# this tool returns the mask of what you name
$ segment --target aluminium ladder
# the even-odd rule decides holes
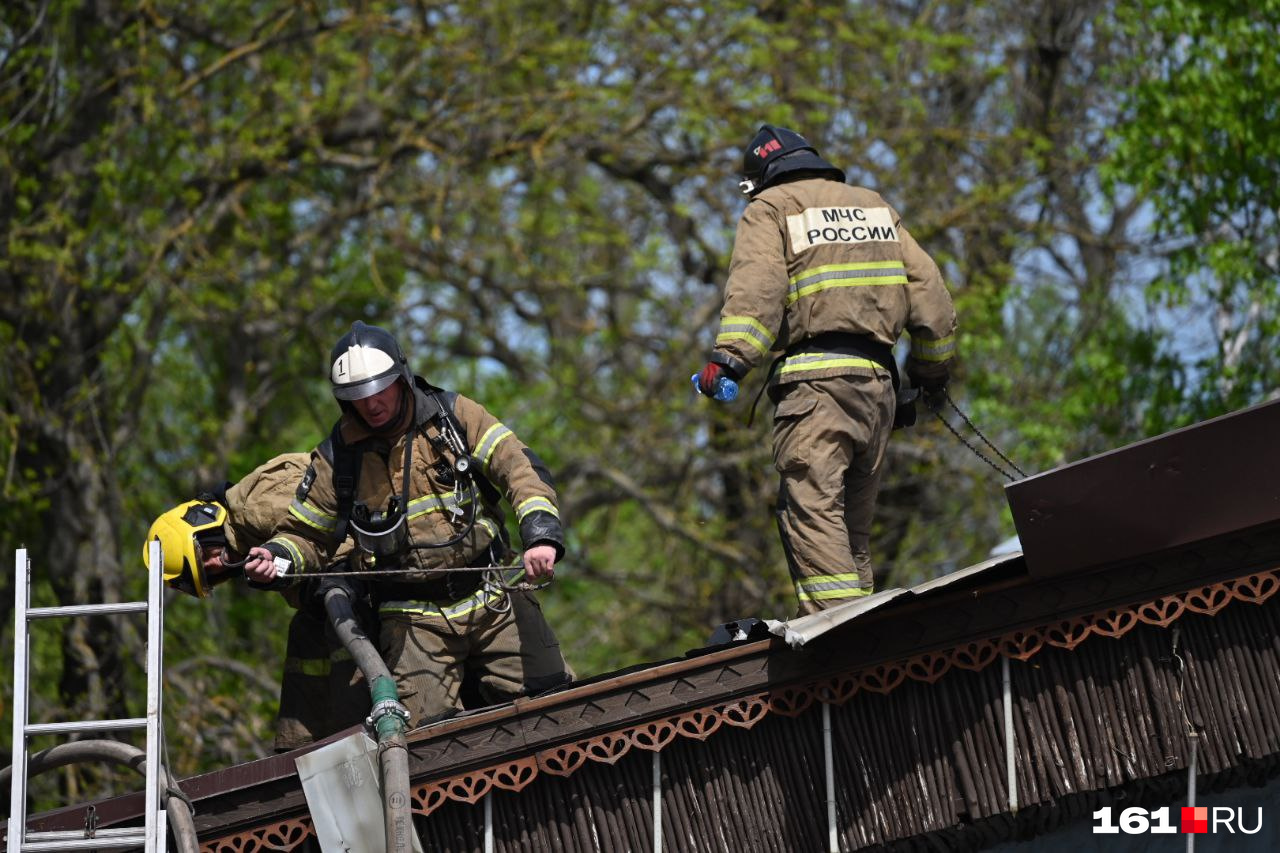
[[[105,850],[143,846],[146,853],[165,853],[167,834],[166,814],[160,802],[160,769],[163,614],[162,556],[158,540],[149,545],[149,580],[147,601],[30,608],[30,564],[25,547],[16,551],[13,727],[11,783],[11,803],[7,831],[7,853],[30,853],[37,851]],[[147,649],[146,662],[147,692],[146,717],[57,723],[29,724],[29,623],[38,619],[138,612],[147,613]],[[28,753],[26,740],[33,735],[113,731],[146,728],[144,810],[145,822],[143,827],[66,831],[26,831]]]

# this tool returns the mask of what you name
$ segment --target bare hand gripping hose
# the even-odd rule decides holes
[[[324,595],[326,612],[338,636],[370,685],[372,709],[368,722],[376,729],[381,773],[387,853],[409,853],[412,849],[413,828],[409,792],[409,775],[405,734],[409,713],[399,701],[395,683],[388,668],[356,617],[351,600],[351,591],[341,582],[326,584]]]

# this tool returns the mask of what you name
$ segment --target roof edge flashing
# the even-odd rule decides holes
[[[1145,554],[1167,553],[1227,534],[1280,522],[1280,482],[1262,462],[1272,455],[1273,436],[1280,434],[1280,399],[1144,440],[1004,486],[1029,573],[1035,578],[1072,573],[1120,563]]]

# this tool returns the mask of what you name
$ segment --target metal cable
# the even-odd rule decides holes
[[[383,577],[401,577],[413,574],[448,574],[474,572],[481,572],[484,576],[484,583],[492,587],[505,591],[537,591],[550,586],[554,578],[548,578],[539,582],[519,581],[515,583],[508,583],[503,578],[503,573],[510,570],[524,568],[520,562],[512,565],[494,565],[471,567],[447,567],[427,569],[419,568],[408,568],[380,570],[376,569],[332,572],[327,571],[301,577],[318,579],[338,577],[372,578]]]

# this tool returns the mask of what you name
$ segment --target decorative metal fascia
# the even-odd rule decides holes
[[[678,737],[705,740],[724,725],[749,729],[770,713],[794,718],[809,709],[815,701],[842,706],[860,691],[887,694],[909,679],[932,684],[953,668],[979,672],[1003,656],[1027,662],[1047,646],[1071,650],[1092,636],[1119,638],[1142,624],[1166,627],[1187,613],[1213,616],[1234,601],[1262,604],[1280,591],[1280,567],[1138,604],[1111,609],[852,671],[801,685],[783,687],[610,732],[476,770],[415,786],[411,792],[413,812],[427,816],[448,800],[473,804],[494,790],[521,791],[542,773],[565,778],[589,762],[613,764],[633,748],[659,752]],[[309,817],[302,815],[203,843],[203,853],[283,853],[294,850],[315,833]]]

